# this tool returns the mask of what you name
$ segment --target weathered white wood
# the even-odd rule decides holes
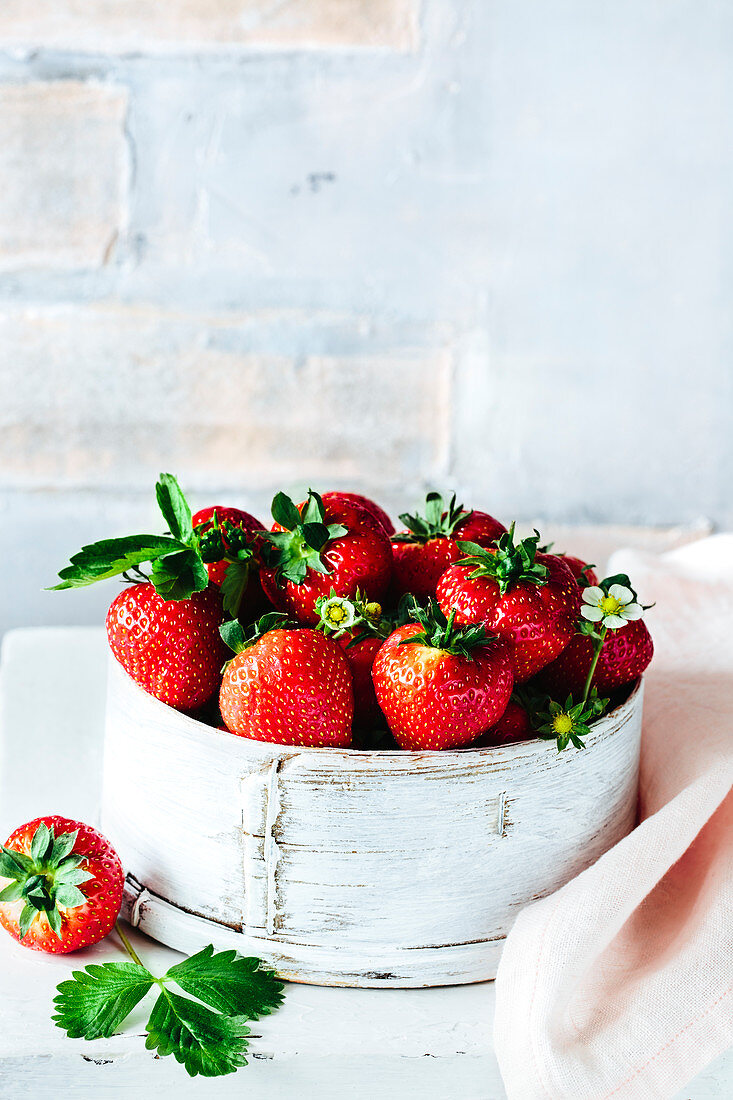
[[[103,824],[130,873],[125,903],[132,923],[162,942],[188,952],[207,943],[234,946],[268,960],[285,979],[326,984],[420,986],[474,982],[494,976],[504,938],[517,912],[531,900],[548,894],[587,866],[632,828],[635,812],[643,687],[639,685],[624,704],[594,725],[585,751],[558,754],[553,743],[534,741],[500,747],[437,753],[296,749],[251,741],[203,725],[146,695],[114,661],[109,678]]]

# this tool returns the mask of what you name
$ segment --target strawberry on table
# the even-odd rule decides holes
[[[346,502],[326,504],[317,493],[310,491],[307,500],[297,505],[283,493],[277,494],[272,503],[273,527],[267,538],[271,545],[263,549],[264,562],[261,572],[263,588],[274,605],[305,623],[315,625],[320,621],[315,605],[319,597],[327,596],[332,588],[349,599],[361,589],[366,599],[380,601],[387,590],[392,573],[392,551],[388,537],[373,522],[365,524],[363,507]]]
[[[578,631],[558,657],[544,669],[538,680],[539,685],[555,698],[563,697],[568,693],[586,698],[592,685],[602,695],[630,684],[642,674],[652,659],[654,650],[651,636],[642,618],[644,607],[637,602],[637,596],[627,575],[615,575],[601,581],[599,585],[587,587],[583,592]]]
[[[106,838],[85,823],[58,816],[48,816],[33,820],[16,829],[0,849],[0,922],[13,937],[29,948],[51,953],[66,953],[94,944],[106,936],[114,925],[120,910],[124,883],[124,872],[118,856]]]
[[[263,618],[248,637],[237,622],[231,622],[222,627],[222,634],[236,654],[225,668],[220,693],[220,711],[225,724],[232,733],[255,740],[307,747],[348,747],[351,743],[353,708],[352,678],[348,660],[337,643],[315,629],[288,623],[286,615],[272,613]]]
[[[514,678],[517,683],[525,682],[558,656],[573,637],[581,598],[580,588],[562,557],[537,552],[538,533],[515,544],[513,524],[511,529],[501,537],[493,550],[487,550],[474,543],[461,542],[462,559],[445,571],[438,584],[437,598],[444,615],[455,611],[456,623],[483,624],[487,630],[511,643]]]
[[[346,504],[354,505],[363,509],[376,522],[379,527],[387,536],[391,536],[395,530],[394,525],[386,512],[374,501],[360,494],[351,492],[331,491],[321,495],[325,506]]]
[[[425,515],[404,513],[400,517],[407,529],[393,536],[394,573],[393,590],[396,599],[409,592],[419,599],[434,598],[438,581],[447,568],[462,556],[458,541],[470,541],[489,548],[506,530],[503,524],[485,512],[465,510],[461,504],[457,505],[455,492],[447,503],[439,493],[431,492],[426,496]]]
[[[453,612],[447,620],[432,600],[428,609],[414,608],[415,623],[402,625],[388,637],[375,658],[372,674],[378,702],[400,747],[407,750],[444,750],[468,745],[498,721],[508,704],[513,684],[511,661],[508,648],[501,640],[487,636],[482,626],[458,627]]]

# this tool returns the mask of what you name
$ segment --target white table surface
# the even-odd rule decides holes
[[[204,1098],[246,1096],[251,1100],[398,1098],[402,1100],[501,1100],[506,1096],[493,1050],[494,983],[428,990],[349,990],[288,984],[284,1005],[275,1015],[253,1024],[249,1065],[230,1077],[213,1080],[191,1079],[172,1058],[158,1059],[144,1048],[145,1000],[116,1036],[91,1042],[70,1039],[50,1021],[55,985],[87,962],[123,957],[113,938],[70,957],[47,957],[24,949],[4,935],[0,937],[0,1097],[4,1100],[32,1100],[48,1093],[60,1098],[148,1097],[154,1094]],[[41,628],[11,632],[5,638],[0,669],[0,837],[5,838],[17,825],[43,813],[59,813],[94,823],[98,819],[107,652],[102,630],[89,628]],[[721,1057],[673,1100],[718,1100],[733,1097],[733,1055]],[[179,955],[131,932],[136,947],[150,967],[165,970]]]

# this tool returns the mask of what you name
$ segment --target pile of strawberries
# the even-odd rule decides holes
[[[59,588],[79,587],[116,575],[128,582],[111,603],[107,617],[108,642],[116,658],[143,689],[169,705],[244,737],[287,745],[432,750],[492,745],[540,736],[581,747],[591,724],[626,693],[650,662],[654,648],[629,578],[622,575],[599,581],[589,564],[541,546],[539,533],[523,539],[490,515],[429,493],[423,515],[401,515],[405,529],[397,533],[385,512],[371,500],[352,492],[313,493],[299,505],[281,492],[273,499],[270,531],[252,515],[234,508],[214,506],[193,515],[175,478],[164,473],[155,488],[168,533],[105,540],[83,548],[61,572]]]

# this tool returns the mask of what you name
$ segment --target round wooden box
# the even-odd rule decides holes
[[[123,915],[154,939],[189,953],[209,943],[260,957],[284,979],[326,985],[415,987],[475,982],[495,977],[504,939],[518,911],[529,902],[549,894],[592,863],[631,829],[635,817],[643,687],[639,682],[626,701],[592,727],[585,751],[557,752],[554,742],[536,740],[501,747],[442,752],[372,752],[330,749],[298,749],[247,740],[210,727],[172,709],[141,690],[116,662],[112,662],[108,694],[103,828],[117,848],[128,871]]]

